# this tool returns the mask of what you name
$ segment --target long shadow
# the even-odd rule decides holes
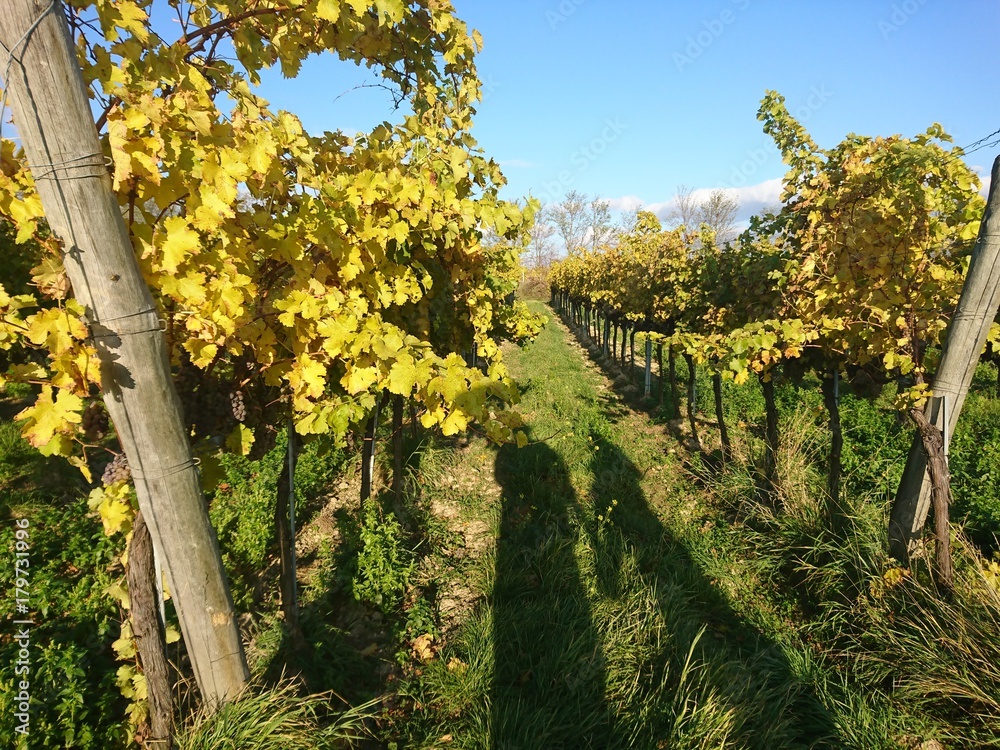
[[[594,446],[587,466],[593,477],[589,498],[576,498],[560,455],[544,444],[500,450],[495,475],[503,490],[502,524],[498,543],[493,605],[495,670],[491,695],[494,748],[665,748],[669,747],[852,748],[810,685],[798,676],[780,647],[739,616],[704,573],[683,540],[674,538],[654,511],[641,485],[642,473],[614,441],[610,427],[616,416],[599,413],[577,430],[587,429]]]
[[[645,617],[651,629],[660,628],[657,647],[637,676],[632,699],[654,704],[643,709],[640,723],[632,715],[618,720],[620,733],[614,746],[631,747],[685,746],[697,735],[685,736],[694,724],[692,708],[678,705],[679,694],[695,706],[716,702],[718,712],[731,711],[731,730],[743,741],[733,745],[765,749],[776,748],[850,747],[840,738],[833,719],[809,687],[795,676],[780,647],[738,616],[703,573],[682,542],[673,538],[653,511],[640,484],[641,472],[599,427],[591,435],[597,448],[589,465],[594,477],[590,498],[598,511],[586,526],[597,586],[602,595],[631,611],[644,596],[655,596],[656,611],[635,609],[640,618]],[[692,658],[699,668],[685,677],[684,665]],[[632,714],[635,708],[624,708],[626,714]]]
[[[574,748],[604,748],[612,745],[613,729],[604,696],[605,668],[601,640],[595,626],[576,557],[581,511],[565,466],[558,454],[545,444],[539,443],[520,449],[506,445],[496,459],[496,478],[503,488],[501,523],[496,555],[496,574],[492,598],[495,669],[491,689],[491,731],[494,749],[507,750]]]

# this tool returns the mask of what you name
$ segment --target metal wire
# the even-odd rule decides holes
[[[104,176],[109,168],[113,167],[113,160],[102,153],[98,152],[60,161],[36,165],[27,165],[35,181],[46,179],[57,179],[61,180],[76,179],[81,179]],[[97,168],[101,170],[95,173],[79,174],[66,174],[56,175],[59,168],[67,170],[86,168]],[[99,163],[86,163],[92,159],[100,159]]]
[[[126,336],[165,331],[167,326],[166,320],[159,317],[156,308],[149,308],[138,312],[91,322],[91,339],[118,338]],[[153,327],[138,328],[134,330],[129,330],[125,328],[109,325],[125,320],[130,320],[142,317],[154,316],[158,324]]]
[[[3,77],[4,87],[2,95],[0,95],[0,140],[2,136],[3,119],[5,112],[7,93],[9,86],[9,74],[11,66],[15,58],[15,53],[19,47],[26,44],[30,36],[40,24],[45,17],[56,8],[57,0],[51,0],[49,4],[28,28],[17,42],[9,49],[0,41],[0,46],[9,54],[4,69]]]
[[[147,475],[137,471],[130,465],[130,471],[134,479],[141,481],[145,483],[158,480],[168,476],[186,471],[193,467],[196,468],[202,463],[199,457],[193,457],[193,458],[156,475]]]

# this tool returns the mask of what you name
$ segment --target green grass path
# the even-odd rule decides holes
[[[419,709],[411,726],[413,746],[442,746],[515,750],[569,748],[791,748],[856,746],[811,687],[818,667],[805,648],[772,642],[763,633],[781,631],[781,617],[755,589],[750,571],[725,544],[731,534],[719,528],[677,459],[678,444],[658,424],[623,404],[563,325],[550,312],[551,322],[532,345],[507,353],[511,371],[520,386],[531,444],[521,450],[508,446],[494,452],[493,477],[500,490],[496,499],[464,497],[467,512],[490,520],[497,541],[464,576],[482,589],[479,604],[449,643],[442,658],[427,666],[413,687]]]

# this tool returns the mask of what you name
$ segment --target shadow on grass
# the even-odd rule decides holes
[[[496,463],[496,478],[503,488],[501,520],[496,556],[496,575],[492,601],[493,613],[494,670],[491,689],[492,708],[491,723],[492,745],[499,750],[526,750],[530,748],[603,748],[612,746],[613,730],[604,695],[605,659],[575,555],[581,512],[565,466],[558,454],[542,442],[519,449],[508,445],[499,451]]]
[[[671,537],[652,509],[641,486],[642,473],[615,442],[614,417],[603,414],[607,401],[599,396],[600,415],[579,415],[577,431],[587,430],[594,449],[585,468],[592,477],[588,498],[577,497],[561,455],[544,443],[500,450],[494,474],[503,491],[492,605],[494,666],[491,687],[491,747],[501,750],[537,748],[798,748],[852,748],[803,675],[815,668],[804,655],[796,666],[789,663],[782,649],[740,618],[730,607],[681,541]]]
[[[788,663],[781,648],[744,621],[731,608],[681,542],[671,537],[651,508],[640,485],[640,471],[600,429],[591,435],[597,448],[590,465],[594,478],[590,495],[596,512],[587,527],[594,576],[606,608],[622,618],[605,636],[619,645],[629,669],[618,674],[613,691],[627,702],[619,707],[620,747],[746,747],[751,748],[846,747],[826,709]]]

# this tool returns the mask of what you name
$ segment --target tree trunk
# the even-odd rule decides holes
[[[393,495],[396,515],[398,519],[403,519],[403,472],[404,468],[403,443],[403,399],[402,395],[396,395],[393,401],[392,428],[393,462]]]
[[[629,376],[631,381],[634,374],[635,366],[635,343],[636,329],[633,327],[630,332],[630,341],[629,345],[630,353],[630,365]]]
[[[104,400],[132,470],[140,508],[164,567],[195,676],[205,701],[211,706],[235,697],[248,682],[249,673],[215,534],[210,524],[172,378],[158,312],[138,266],[104,160],[82,76],[61,4],[38,0],[9,0],[0,14],[0,41],[15,54],[6,85],[27,160],[46,175],[35,182],[50,227],[63,246],[65,269],[76,299],[83,305],[99,357]]]
[[[840,493],[840,480],[842,469],[842,455],[843,439],[839,405],[838,371],[834,370],[825,373],[822,382],[822,389],[824,400],[830,419],[831,442],[828,465],[828,471],[829,519],[833,530],[838,533],[843,531],[846,525],[846,516],[845,509],[841,506]]]
[[[604,323],[603,352],[605,357],[607,357],[609,352],[609,348],[608,344],[611,336],[611,321],[605,314]]]
[[[645,342],[645,350],[644,383],[644,398],[648,400],[651,396],[651,371],[652,349],[652,341],[647,335]]]
[[[136,514],[132,536],[128,549],[128,562],[126,568],[130,606],[129,610],[132,633],[135,640],[141,669],[146,681],[149,710],[149,734],[145,739],[145,744],[152,747],[169,749],[172,745],[172,730],[173,712],[171,688],[163,627],[160,621],[152,541],[141,511]]]
[[[668,347],[668,382],[670,387],[671,407],[671,411],[673,418],[680,418],[680,405],[678,387],[676,372],[676,354],[672,345]]]
[[[919,435],[926,455],[928,471],[930,475],[932,488],[932,498],[935,514],[936,550],[936,563],[935,567],[938,583],[948,590],[953,587],[953,570],[950,546],[949,519],[950,489],[949,474],[944,449],[943,432],[930,421],[922,409],[914,408],[909,412],[917,426]]]
[[[953,434],[991,325],[1000,307],[1000,181],[1000,156],[994,162],[987,206],[956,311],[952,318],[932,386],[934,397],[929,400],[923,412],[931,424],[940,425],[950,439]],[[892,509],[889,527],[890,555],[903,562],[907,561],[910,546],[920,539],[932,502],[931,491],[933,483],[927,471],[927,461],[922,439],[918,436],[912,444]],[[946,404],[948,413],[946,424],[940,413]]]
[[[616,359],[617,355],[618,329],[618,324],[616,322],[613,327],[612,343],[611,356],[613,362]]]
[[[696,370],[694,364],[692,355],[684,354],[684,358],[688,368],[687,389],[687,413],[693,441],[697,450],[701,451],[701,446],[696,423]]]
[[[415,402],[411,400],[409,403],[409,415],[411,431],[411,437],[414,442],[416,442],[418,438],[418,422],[416,412],[416,406]]]
[[[663,347],[661,343],[657,343],[657,350],[658,378],[657,384],[658,388],[658,402],[660,407],[662,407],[664,390],[663,364],[663,360],[662,356],[663,352]]]
[[[362,472],[360,498],[362,502],[370,498],[373,490],[373,479],[375,463],[375,445],[380,414],[381,397],[378,397],[374,410],[367,423],[363,442],[362,455]]]
[[[621,348],[620,353],[620,363],[623,370],[626,368],[627,362],[626,356],[628,335],[628,326],[626,322],[622,326]]]
[[[722,383],[721,374],[714,373],[712,379],[716,416],[720,432],[720,436],[722,447],[722,456],[724,461],[728,461],[731,457],[732,453],[731,444],[724,416],[722,392]]]
[[[284,620],[292,645],[296,648],[302,648],[305,644],[305,638],[301,628],[297,598],[297,571],[295,545],[294,512],[294,473],[298,439],[290,421],[287,432],[288,438],[288,446],[285,464],[277,482],[277,501],[275,513],[275,521],[279,551],[281,607]]]
[[[779,446],[778,419],[773,379],[762,374],[761,380],[766,412],[765,437],[765,479],[768,491],[775,496],[778,488],[777,467],[777,458]]]

